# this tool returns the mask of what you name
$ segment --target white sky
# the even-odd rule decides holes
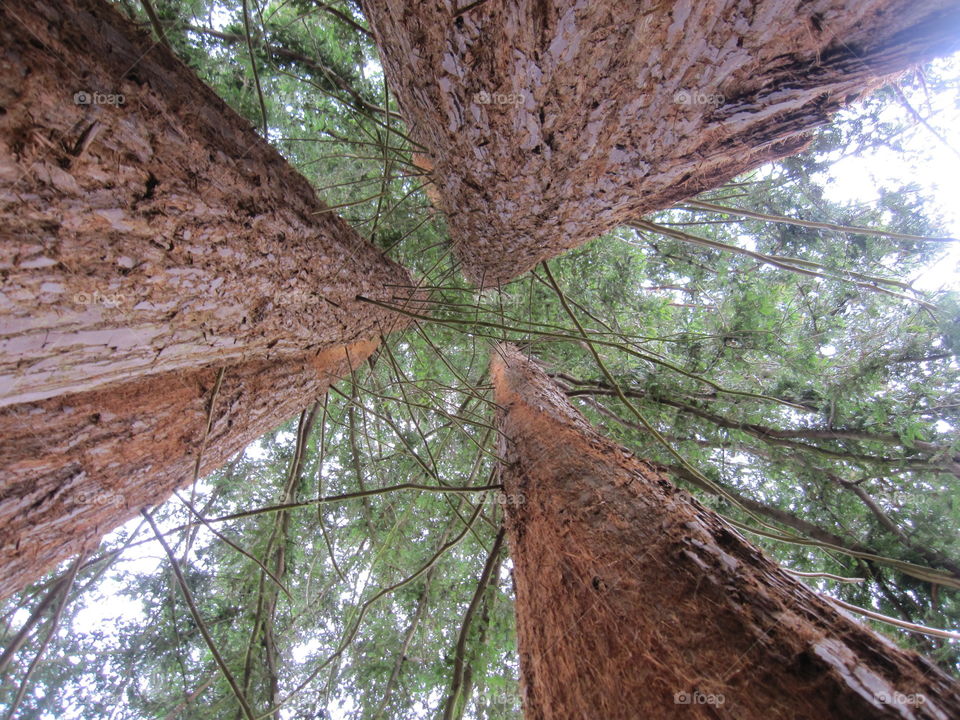
[[[831,200],[873,203],[878,199],[877,187],[894,187],[898,184],[918,183],[934,201],[927,206],[942,217],[949,237],[960,238],[960,111],[960,94],[956,90],[936,95],[919,92],[906,93],[913,107],[949,143],[949,147],[940,141],[925,127],[917,126],[903,136],[905,153],[898,153],[886,148],[865,156],[844,158],[832,166],[826,194]],[[954,243],[942,260],[912,279],[916,288],[931,292],[946,287],[960,290],[960,243]],[[960,78],[960,53],[936,63],[949,77]],[[892,105],[883,117],[891,119],[909,115],[905,109]]]

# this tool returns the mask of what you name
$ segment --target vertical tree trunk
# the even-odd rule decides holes
[[[909,66],[955,50],[960,24],[960,8],[954,0],[712,0],[665,2],[650,0],[449,0],[443,1],[363,0],[389,78],[415,140],[431,152],[435,182],[465,274],[479,284],[494,285],[518,276],[536,264],[628,221],[720,184],[735,175],[773,159],[800,151],[806,142],[802,134],[825,122],[835,110]]]
[[[0,9],[0,364],[0,598],[14,592],[59,561],[96,543],[101,535],[191,480],[202,447],[202,475],[321,395],[334,378],[368,356],[382,334],[399,326],[396,315],[354,299],[366,293],[390,302],[409,295],[410,277],[319,203],[309,184],[163,46],[138,31],[104,0],[8,0]]]
[[[526,502],[507,505],[507,526],[514,566],[520,659],[528,720],[679,718],[793,719],[798,718],[960,718],[960,688],[923,657],[900,649],[843,613],[781,570],[720,519],[627,450],[599,436],[539,369],[512,347],[502,345],[494,355],[491,369],[498,406],[504,490]]]

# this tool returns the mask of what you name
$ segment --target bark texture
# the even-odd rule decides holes
[[[430,152],[434,179],[465,274],[477,284],[495,286],[616,226],[720,184],[739,173],[803,148],[805,132],[823,123],[843,105],[909,66],[957,49],[960,9],[956,0],[626,0],[458,0],[363,0],[388,75],[414,139]]]
[[[200,476],[212,471],[268,430],[274,428],[325,393],[330,384],[364,361],[377,345],[377,341],[366,341],[283,362],[258,361],[225,368],[217,390],[218,369],[204,369],[153,376],[121,385],[0,409],[0,467],[3,471],[0,498],[0,600],[17,591],[62,560],[96,546],[103,535],[148,507],[164,501],[174,489],[191,483],[198,457],[201,453]]]
[[[502,345],[494,354],[491,367],[501,431],[502,479],[507,496],[525,497],[526,503],[507,505],[507,529],[513,557],[521,670],[527,720],[674,718],[789,719],[960,718],[960,686],[924,658],[902,650],[842,612],[778,568],[734,530],[632,453],[598,435],[546,375],[514,348]]]
[[[0,214],[0,405],[34,401],[161,373],[264,359],[293,359],[323,348],[373,338],[396,322],[396,315],[354,299],[359,294],[390,301],[411,278],[319,202],[308,182],[162,45],[139,32],[104,0],[10,0],[0,5]]]
[[[96,543],[101,535],[190,481],[202,446],[201,474],[211,471],[246,444],[281,423],[325,391],[334,376],[367,357],[382,334],[399,327],[398,315],[355,300],[358,293],[392,302],[409,295],[410,277],[320,204],[307,181],[160,44],[143,35],[103,0],[10,0],[0,4],[0,372],[0,599],[19,589],[59,561]],[[224,371],[207,437],[208,413],[220,369]]]

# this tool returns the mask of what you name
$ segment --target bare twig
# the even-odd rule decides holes
[[[254,52],[250,28],[249,12],[248,7],[248,0],[242,0],[242,9],[244,30],[246,43],[250,59],[255,88],[257,93],[261,114],[263,138],[268,139],[268,119],[264,97],[261,86],[257,64],[257,59]]]
[[[150,0],[141,0],[141,3],[147,15],[153,29],[161,43],[169,49],[170,45],[165,33],[161,22]]]

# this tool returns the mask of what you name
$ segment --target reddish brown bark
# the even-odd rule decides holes
[[[492,368],[501,433],[502,480],[508,497],[523,497],[525,502],[507,504],[507,527],[514,567],[519,648],[527,720],[674,718],[799,719],[960,718],[960,686],[924,658],[896,647],[791,578],[719,518],[627,450],[599,436],[544,373],[512,347],[500,347],[493,357]]]
[[[0,409],[0,466],[3,470],[0,502],[0,599],[14,593],[59,561],[97,545],[102,535],[146,508],[164,501],[174,489],[192,481],[198,453],[202,450],[200,476],[210,472],[269,429],[274,428],[327,391],[329,384],[366,359],[378,343],[374,340],[282,362],[258,361],[226,368],[214,398],[218,369],[204,369],[153,376],[121,385]],[[213,405],[211,431],[206,435],[211,401]]]
[[[363,0],[387,73],[415,140],[432,154],[434,178],[465,273],[477,283],[492,285],[509,280],[537,264],[632,219],[718,185],[737,174],[803,148],[803,133],[825,122],[839,107],[913,64],[955,50],[960,24],[960,8],[955,0],[686,0],[671,2],[648,0],[487,0],[483,2]],[[453,8],[476,5],[456,15]]]
[[[359,293],[394,303],[411,278],[321,205],[307,181],[161,45],[139,32],[104,0],[8,0],[0,8],[0,357],[0,599],[63,559],[97,542],[101,535],[192,479],[197,454],[205,443],[201,473],[209,472],[252,440],[281,423],[325,391],[332,377],[348,370],[343,347],[355,363],[368,356],[380,336],[401,324],[394,313],[355,300]],[[208,438],[205,429],[216,376],[225,368]]]

